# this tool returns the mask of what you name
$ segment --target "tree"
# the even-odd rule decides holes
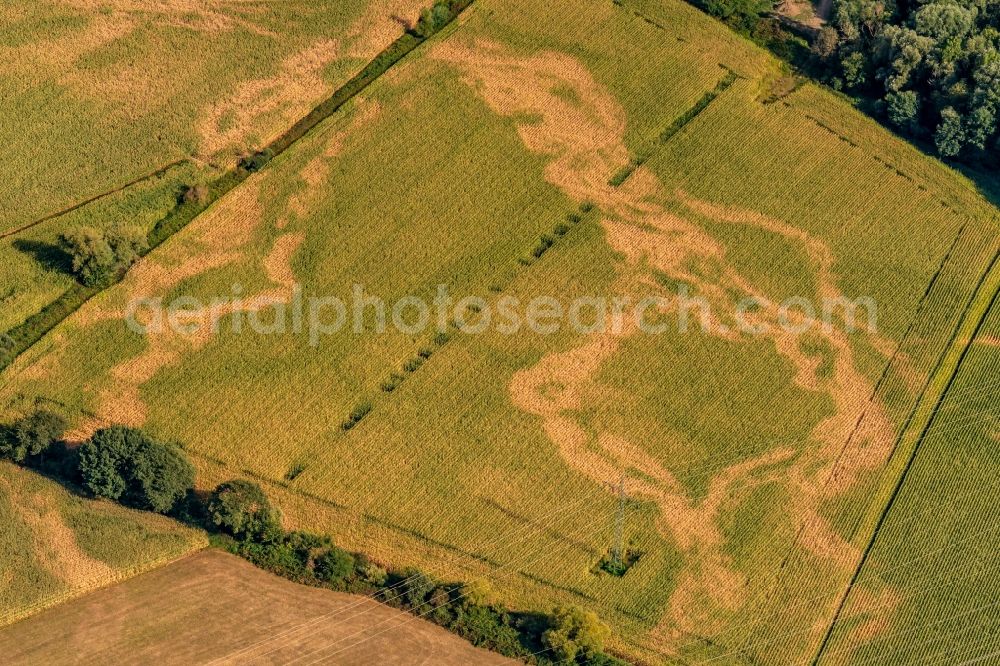
[[[21,418],[10,427],[5,437],[0,437],[0,454],[18,463],[24,462],[27,458],[39,455],[62,437],[67,426],[66,421],[61,416],[45,410],[39,410],[31,415]]]
[[[745,32],[753,30],[762,15],[772,10],[774,6],[773,0],[704,0],[706,11],[712,15],[718,17],[738,30]]]
[[[987,143],[989,139],[997,130],[997,121],[995,112],[992,107],[984,105],[974,110],[966,119],[965,132],[965,137],[967,144],[981,150],[986,148]]]
[[[475,579],[462,585],[460,594],[463,605],[471,605],[487,607],[497,605],[499,601],[498,597],[488,581],[481,579]]]
[[[87,286],[96,286],[110,282],[114,274],[114,270],[116,265],[114,252],[103,233],[91,227],[82,227],[70,231],[62,235],[60,240],[64,250],[71,256],[73,272],[82,283]]]
[[[573,606],[560,606],[555,609],[552,616],[550,628],[543,633],[542,638],[543,645],[551,650],[556,658],[561,661],[573,662],[581,658],[585,659],[602,651],[605,643],[611,634],[609,627],[601,621],[595,613]]]
[[[168,513],[175,505],[194,486],[195,470],[189,461],[179,451],[177,447],[164,445],[148,440],[136,458],[132,470],[133,481],[132,490],[128,499],[130,504],[162,513]]]
[[[73,273],[86,286],[104,286],[112,282],[122,272],[130,267],[148,247],[145,235],[139,230],[119,226],[106,233],[92,227],[81,227],[70,231],[59,237],[63,249],[71,256]]]
[[[965,138],[961,117],[956,110],[950,106],[941,111],[941,120],[935,132],[935,144],[939,153],[945,156],[952,157],[957,155],[960,151]]]
[[[258,484],[249,481],[237,479],[220,484],[213,492],[208,505],[208,514],[214,524],[240,540],[259,539],[280,532],[280,516]]]
[[[434,34],[446,25],[452,18],[452,12],[446,1],[439,0],[430,7],[422,10],[416,26],[415,32],[419,35],[426,38]]]
[[[80,447],[79,467],[84,487],[97,496],[120,501],[131,506],[167,514],[194,485],[194,468],[176,447],[153,440],[140,430],[123,426],[113,426],[99,431]]]
[[[824,26],[818,33],[811,46],[812,51],[821,58],[826,58],[831,56],[835,53],[839,40],[839,36],[835,28]]]
[[[315,574],[322,580],[329,583],[337,583],[349,577],[354,573],[355,559],[351,554],[333,545],[315,560]]]
[[[849,87],[857,88],[863,86],[867,80],[866,61],[862,53],[854,51],[845,56],[841,61],[841,65],[844,75],[844,79]]]
[[[891,122],[898,127],[908,131],[916,131],[919,126],[919,97],[915,91],[904,91],[887,94],[886,99],[888,116]]]
[[[425,573],[416,569],[408,569],[401,574],[404,576],[403,590],[402,595],[405,602],[410,608],[418,608],[426,602],[428,595],[432,592],[436,585],[435,581]]]

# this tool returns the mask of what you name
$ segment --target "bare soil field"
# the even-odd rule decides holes
[[[236,557],[219,551],[206,550],[144,575],[66,603],[0,631],[0,650],[5,664],[90,664],[94,663],[221,664],[307,664],[316,663],[359,664],[502,664],[515,662],[473,646],[442,628],[363,597],[298,585],[268,573]]]

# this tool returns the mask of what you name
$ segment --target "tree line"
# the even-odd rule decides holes
[[[64,442],[67,420],[52,411],[38,410],[0,429],[0,457],[43,473],[85,496],[114,501],[133,508],[157,512],[207,530],[214,545],[238,555],[260,567],[299,583],[371,596],[384,603],[416,614],[456,633],[477,646],[537,664],[574,663],[595,666],[621,666],[627,663],[603,652],[611,630],[595,613],[575,606],[558,606],[550,613],[515,612],[507,609],[485,580],[462,583],[441,581],[413,567],[394,571],[361,554],[339,548],[329,536],[283,528],[281,514],[258,484],[238,478],[220,484],[206,495],[195,490],[195,469],[179,444],[159,441],[140,429],[117,425],[101,429],[76,447]]]

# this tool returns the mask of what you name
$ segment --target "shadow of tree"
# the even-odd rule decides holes
[[[46,270],[68,274],[72,274],[72,257],[57,245],[34,240],[19,239],[12,242],[12,247],[18,251],[31,256],[43,266]]]

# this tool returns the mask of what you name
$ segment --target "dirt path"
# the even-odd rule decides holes
[[[221,664],[266,664],[295,662],[307,664],[318,661],[346,666],[373,664],[511,665],[516,662],[474,647],[442,628],[363,597],[297,585],[256,568],[237,557],[210,549],[50,609],[0,631],[0,653],[8,665],[98,663]]]
[[[750,323],[767,324],[774,348],[797,368],[796,380],[804,389],[828,393],[835,402],[835,414],[817,425],[811,436],[818,446],[806,447],[800,456],[796,447],[785,447],[727,466],[712,479],[707,497],[697,503],[687,496],[680,482],[637,445],[598,429],[593,434],[572,416],[598,388],[595,378],[600,367],[619,350],[622,341],[638,333],[635,326],[597,334],[569,351],[553,353],[514,375],[509,389],[514,405],[541,418],[543,429],[568,465],[598,482],[614,485],[623,469],[636,468],[655,482],[631,474],[625,481],[629,494],[653,499],[661,506],[660,530],[674,539],[687,564],[670,602],[670,611],[657,633],[669,646],[686,633],[709,635],[725,628],[726,612],[738,609],[746,597],[746,580],[723,553],[718,517],[721,510],[740,499],[739,486],[781,482],[788,476],[802,500],[790,509],[790,522],[809,526],[800,531],[800,544],[819,556],[848,567],[859,555],[817,514],[820,501],[850,488],[862,472],[883,463],[890,450],[890,424],[880,405],[868,403],[872,384],[858,371],[847,335],[833,326],[820,331],[836,355],[831,377],[816,376],[817,361],[801,351],[799,336],[779,326],[780,307],[726,261],[724,247],[695,223],[656,202],[671,198],[652,173],[641,167],[618,189],[607,184],[609,176],[629,160],[624,142],[625,112],[577,60],[564,54],[547,52],[525,57],[486,40],[463,44],[454,38],[437,46],[431,55],[458,68],[466,82],[500,115],[530,117],[516,126],[526,148],[551,158],[544,177],[574,200],[594,202],[602,212],[607,242],[626,258],[616,289],[635,296],[654,284],[651,268],[690,285],[714,306],[710,334],[738,341],[742,337],[733,326],[722,327],[736,310],[732,292],[752,295],[762,305]],[[788,224],[751,211],[717,205],[677,192],[671,197],[694,213],[725,223],[751,226],[769,231],[803,247],[818,278],[820,299],[842,296],[833,277],[833,254],[823,242]],[[887,355],[894,349],[892,341],[877,339],[871,343]],[[574,95],[557,94],[569,88]]]

